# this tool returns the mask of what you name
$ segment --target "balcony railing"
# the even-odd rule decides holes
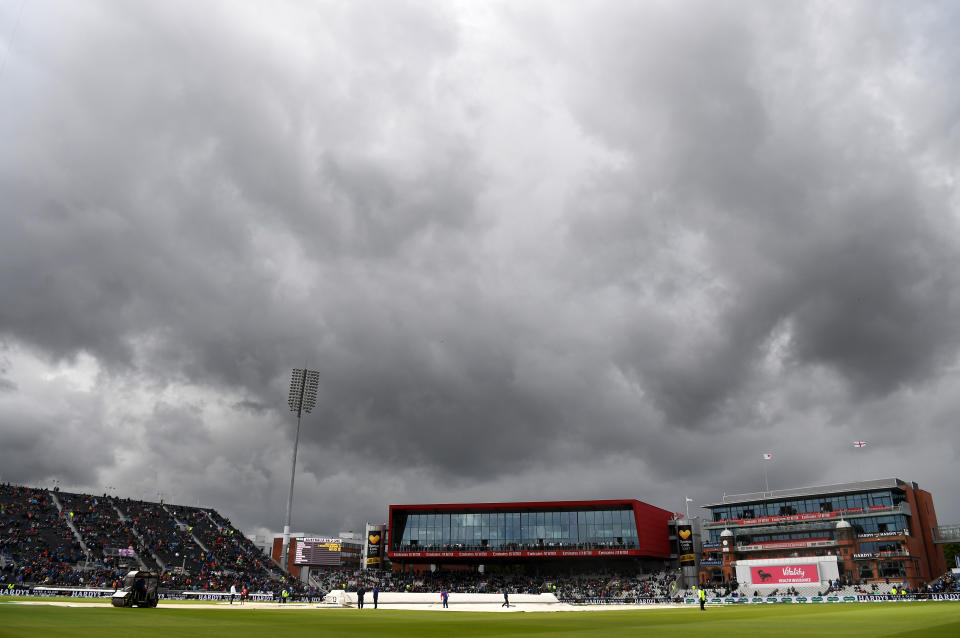
[[[850,520],[880,515],[893,515],[902,514],[910,517],[912,513],[908,503],[903,503],[890,507],[881,507],[865,509],[861,508],[848,510],[841,512],[821,512],[790,514],[759,517],[748,519],[738,519],[719,521],[708,521],[703,525],[708,529],[737,528],[761,526],[776,526],[783,525],[794,527],[799,523],[822,523],[826,521],[834,523],[842,519]]]
[[[945,543],[960,542],[960,524],[955,525],[951,525],[936,527],[932,529],[934,542],[939,543]]]
[[[497,545],[490,544],[486,545],[452,543],[446,544],[403,544],[392,547],[391,551],[415,552],[434,551],[451,551],[455,552],[464,551],[498,552],[505,551],[582,550],[631,549],[639,549],[638,543],[632,541],[619,543],[614,542],[576,543],[548,542],[541,543],[505,543]]]

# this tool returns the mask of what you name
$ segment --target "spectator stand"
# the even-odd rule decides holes
[[[133,558],[140,569],[156,569],[155,565],[144,548],[140,536],[129,519],[122,516],[110,497],[99,497],[90,495],[61,493],[65,516],[73,520],[93,560],[109,567],[118,567],[118,555],[115,550],[132,550],[134,555],[125,554],[123,558],[128,559]]]
[[[18,584],[24,582],[49,581],[60,577],[67,572],[72,572],[75,565],[84,559],[84,555],[72,531],[61,518],[59,511],[50,494],[46,490],[8,484],[0,485],[0,552],[4,557],[0,582]]]
[[[186,572],[202,560],[202,553],[194,543],[189,534],[185,533],[164,509],[162,504],[131,500],[119,500],[115,502],[116,510],[127,519],[139,535],[146,552],[153,556],[161,571],[177,569]]]
[[[61,500],[58,496],[58,491],[51,491],[49,494],[58,511],[61,518],[73,534],[74,539],[79,545],[87,561],[92,559],[91,553],[75,523],[74,518],[65,514],[63,505]]]

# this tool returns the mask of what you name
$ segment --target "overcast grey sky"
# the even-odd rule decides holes
[[[291,367],[320,371],[319,407],[303,421],[293,518],[294,530],[326,534],[384,520],[389,503],[635,498],[672,510],[763,487],[764,451],[771,489],[897,476],[932,491],[941,523],[960,523],[958,476],[960,393],[960,82],[960,4],[953,2],[449,2],[283,2],[3,0],[0,11],[0,480],[66,489],[213,506],[248,533],[282,529],[296,420],[285,406]]]

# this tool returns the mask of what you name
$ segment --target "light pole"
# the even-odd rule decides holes
[[[315,406],[319,377],[319,372],[305,369],[293,369],[291,379],[288,401],[290,410],[297,413],[297,428],[293,450],[290,486],[287,505],[282,545],[281,568],[287,572],[291,519],[297,454],[302,413],[305,412],[310,413]]]

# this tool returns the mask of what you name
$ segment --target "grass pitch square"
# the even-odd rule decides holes
[[[150,638],[156,637],[197,638],[261,638],[301,636],[322,637],[489,637],[579,636],[603,638],[633,637],[786,638],[814,637],[929,638],[960,638],[960,602],[720,606],[701,612],[696,606],[680,609],[659,609],[647,607],[618,611],[499,613],[339,609],[248,609],[162,603],[158,609],[119,609],[90,606],[64,607],[0,602],[0,638],[75,638],[79,636]]]

